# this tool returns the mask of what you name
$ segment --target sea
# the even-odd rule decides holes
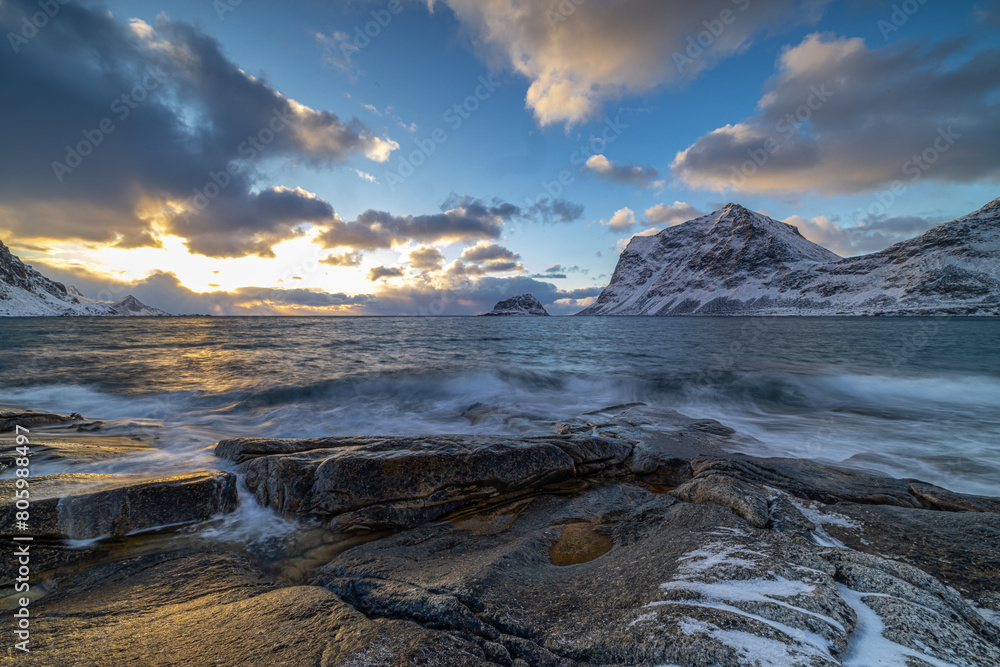
[[[75,318],[0,318],[0,405],[77,414],[103,422],[100,433],[145,433],[153,449],[97,466],[92,472],[143,472],[156,475],[226,466],[211,454],[217,440],[233,437],[302,438],[330,435],[513,434],[544,433],[556,421],[612,405],[635,402],[672,408],[693,418],[713,418],[751,437],[734,441],[734,449],[754,455],[801,457],[919,479],[961,492],[1000,496],[1000,318],[656,318],[652,317],[448,318],[299,318],[261,317]],[[69,471],[57,467],[34,473]]]

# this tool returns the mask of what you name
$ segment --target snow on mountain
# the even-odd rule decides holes
[[[115,301],[102,301],[84,298],[76,288],[52,281],[19,259],[0,240],[0,316],[60,316],[64,315],[101,316],[161,316],[169,314],[145,305],[130,295]]]
[[[532,294],[525,294],[498,302],[491,312],[484,314],[487,316],[547,316],[549,315],[540,302]]]
[[[580,315],[936,315],[1000,315],[1000,198],[974,213],[932,229],[922,235],[868,255],[843,258],[801,236],[795,227],[734,204],[650,236],[635,236],[623,252],[607,289]]]

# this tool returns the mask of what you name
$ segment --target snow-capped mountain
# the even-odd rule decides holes
[[[634,237],[623,252],[607,289],[580,315],[804,315],[1000,315],[1000,198],[978,211],[932,229],[922,235],[868,255],[844,258],[802,237],[796,228],[735,204],[652,235]]]
[[[71,315],[94,316],[163,316],[169,314],[145,305],[130,295],[115,301],[102,301],[84,298],[77,289],[51,280],[20,260],[0,240],[0,316],[54,316]]]
[[[549,315],[540,302],[532,294],[525,294],[514,297],[498,302],[492,311],[484,314],[487,316],[547,316]]]

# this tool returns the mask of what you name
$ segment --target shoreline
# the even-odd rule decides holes
[[[220,468],[237,472],[195,473],[150,482],[96,475],[33,479],[33,489],[52,487],[31,505],[42,530],[35,536],[44,596],[31,600],[33,652],[16,664],[108,664],[87,650],[99,634],[120,665],[201,664],[210,656],[224,664],[309,664],[323,655],[338,656],[331,664],[455,664],[564,665],[633,664],[741,664],[741,650],[780,652],[787,664],[855,665],[852,655],[876,645],[905,657],[938,660],[1000,661],[999,557],[986,534],[1000,537],[1000,500],[802,459],[764,458],[739,454],[738,433],[717,422],[635,404],[601,409],[557,425],[551,436],[348,436],[294,440],[241,438],[217,443]],[[296,517],[302,528],[282,557],[268,562],[250,557],[245,547],[200,539],[251,495],[261,506]],[[32,434],[61,432],[62,451],[46,449],[49,456],[75,456],[72,429],[81,422],[64,415],[32,413]],[[114,619],[125,610],[147,618],[164,601],[174,610],[140,626]],[[177,642],[175,631],[196,622],[201,644]],[[258,646],[230,636],[229,626],[252,630]],[[67,559],[66,539],[93,541]],[[295,625],[287,620],[288,604],[300,610]],[[0,502],[7,502],[10,480],[2,480]],[[95,456],[116,457],[111,443]],[[316,630],[308,639],[298,638],[305,626]]]

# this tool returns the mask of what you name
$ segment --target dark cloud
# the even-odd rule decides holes
[[[476,245],[465,250],[461,255],[461,259],[468,262],[484,262],[490,260],[516,260],[520,258],[520,255],[500,245],[486,242],[481,242]]]
[[[166,230],[187,240],[186,246],[194,253],[221,258],[254,255],[273,258],[272,246],[301,234],[295,227],[304,222],[323,223],[333,219],[334,211],[330,204],[301,189],[270,188],[258,193],[237,193],[233,196],[224,195],[212,203],[210,208],[170,218]]]
[[[332,254],[320,260],[320,263],[337,267],[353,267],[360,266],[363,259],[361,253],[354,251],[345,252]]]
[[[414,269],[418,271],[435,271],[441,269],[444,264],[444,256],[438,248],[431,246],[424,246],[411,251],[408,256],[407,263]]]
[[[386,249],[411,242],[427,243],[472,241],[482,239],[495,239],[500,237],[505,220],[510,216],[516,215],[517,207],[510,204],[487,205],[478,200],[470,199],[463,202],[456,202],[456,207],[436,214],[409,216],[395,216],[385,211],[367,210],[354,221],[345,221],[338,218],[326,226],[318,241],[326,248],[346,247],[365,250]]]
[[[428,282],[407,283],[399,286],[384,286],[376,292],[377,300],[365,309],[372,314],[444,315],[468,315],[490,311],[497,302],[526,292],[533,295],[553,314],[572,314],[582,309],[578,301],[599,295],[603,288],[590,287],[573,290],[561,290],[554,284],[527,276],[499,277],[490,276],[462,280],[449,287],[444,287]]]
[[[565,267],[560,264],[555,265],[547,268],[543,274],[537,274],[532,277],[543,279],[567,279],[569,273],[578,273],[585,274],[589,273],[589,269],[584,269],[578,266]]]
[[[402,277],[406,275],[406,273],[404,269],[400,267],[393,267],[379,266],[371,269],[368,274],[368,279],[373,282],[390,278]]]
[[[638,166],[630,163],[625,165],[615,164],[603,155],[599,154],[590,157],[586,163],[586,168],[603,178],[614,182],[634,185],[646,188],[662,188],[665,182],[660,180],[658,170],[649,166]]]
[[[496,199],[488,204],[481,200],[467,195],[458,195],[453,192],[441,207],[441,211],[462,210],[468,215],[476,217],[483,217],[494,216],[506,221],[522,216],[521,209],[516,205]]]
[[[674,158],[673,173],[690,186],[758,192],[796,192],[851,193],[899,184],[902,188],[921,179],[958,183],[1000,179],[1000,49],[982,49],[970,57],[962,54],[962,44],[955,40],[928,45],[901,43],[878,49],[869,49],[861,38],[843,39],[815,33],[781,54],[776,75],[770,81],[755,116],[706,134]]]
[[[555,266],[551,266],[544,271],[547,273],[590,273],[590,269],[585,269],[578,266],[564,266],[561,264],[556,264]]]
[[[941,219],[930,219],[918,216],[875,217],[871,215],[857,225],[862,229],[902,235],[907,238],[921,234],[945,221]]]
[[[376,298],[369,295],[351,295],[306,289],[292,289],[244,287],[233,292],[219,291],[200,293],[183,286],[174,273],[158,271],[139,281],[125,282],[97,276],[82,269],[67,269],[36,263],[37,268],[47,276],[78,288],[85,296],[105,300],[115,300],[130,294],[146,304],[174,314],[251,315],[275,315],[294,312],[307,313],[314,309],[334,314],[350,309],[369,307]]]
[[[792,216],[785,222],[795,225],[804,237],[829,249],[842,256],[849,256],[879,251],[889,246],[923,233],[945,221],[914,216],[882,217],[867,217],[856,224],[842,225],[839,219],[822,216],[811,218]]]
[[[125,282],[94,275],[80,268],[61,268],[34,261],[35,267],[53,279],[78,288],[87,297],[109,300],[132,294],[142,302],[174,314],[254,315],[301,314],[438,315],[470,315],[490,310],[496,302],[517,294],[532,293],[554,314],[568,314],[582,310],[579,300],[598,295],[602,289],[596,287],[562,290],[550,282],[523,276],[501,277],[483,277],[481,267],[454,262],[443,273],[453,283],[444,285],[420,276],[399,285],[377,282],[375,294],[352,295],[314,290],[246,287],[233,292],[221,291],[197,293],[182,285],[175,274],[159,271],[140,281]],[[377,267],[387,273],[382,278],[406,274],[400,267]],[[454,270],[456,266],[473,269],[467,272],[462,268]]]
[[[580,219],[584,215],[584,205],[575,204],[563,199],[552,199],[545,197],[536,202],[529,210],[529,214],[536,217],[541,221],[547,223],[570,223]]]
[[[482,265],[485,271],[491,273],[521,272],[525,271],[522,262],[500,259],[485,261]]]
[[[222,256],[244,253],[267,255],[265,244],[290,237],[296,214],[308,221],[322,217],[324,204],[264,185],[256,167],[264,159],[291,159],[317,165],[339,163],[359,154],[384,161],[394,144],[374,135],[357,120],[344,121],[330,112],[310,109],[279,93],[263,79],[251,76],[225,57],[216,41],[190,25],[161,17],[154,25],[118,22],[101,4],[60,3],[59,14],[25,44],[0,50],[0,123],[5,129],[0,175],[0,224],[18,238],[71,238],[126,247],[156,244],[153,229],[187,234],[193,251]],[[40,10],[33,0],[8,0],[0,5],[0,32],[20,33],[22,18]],[[250,236],[247,242],[223,238],[242,234]],[[178,217],[184,208],[192,214],[188,219]]]

